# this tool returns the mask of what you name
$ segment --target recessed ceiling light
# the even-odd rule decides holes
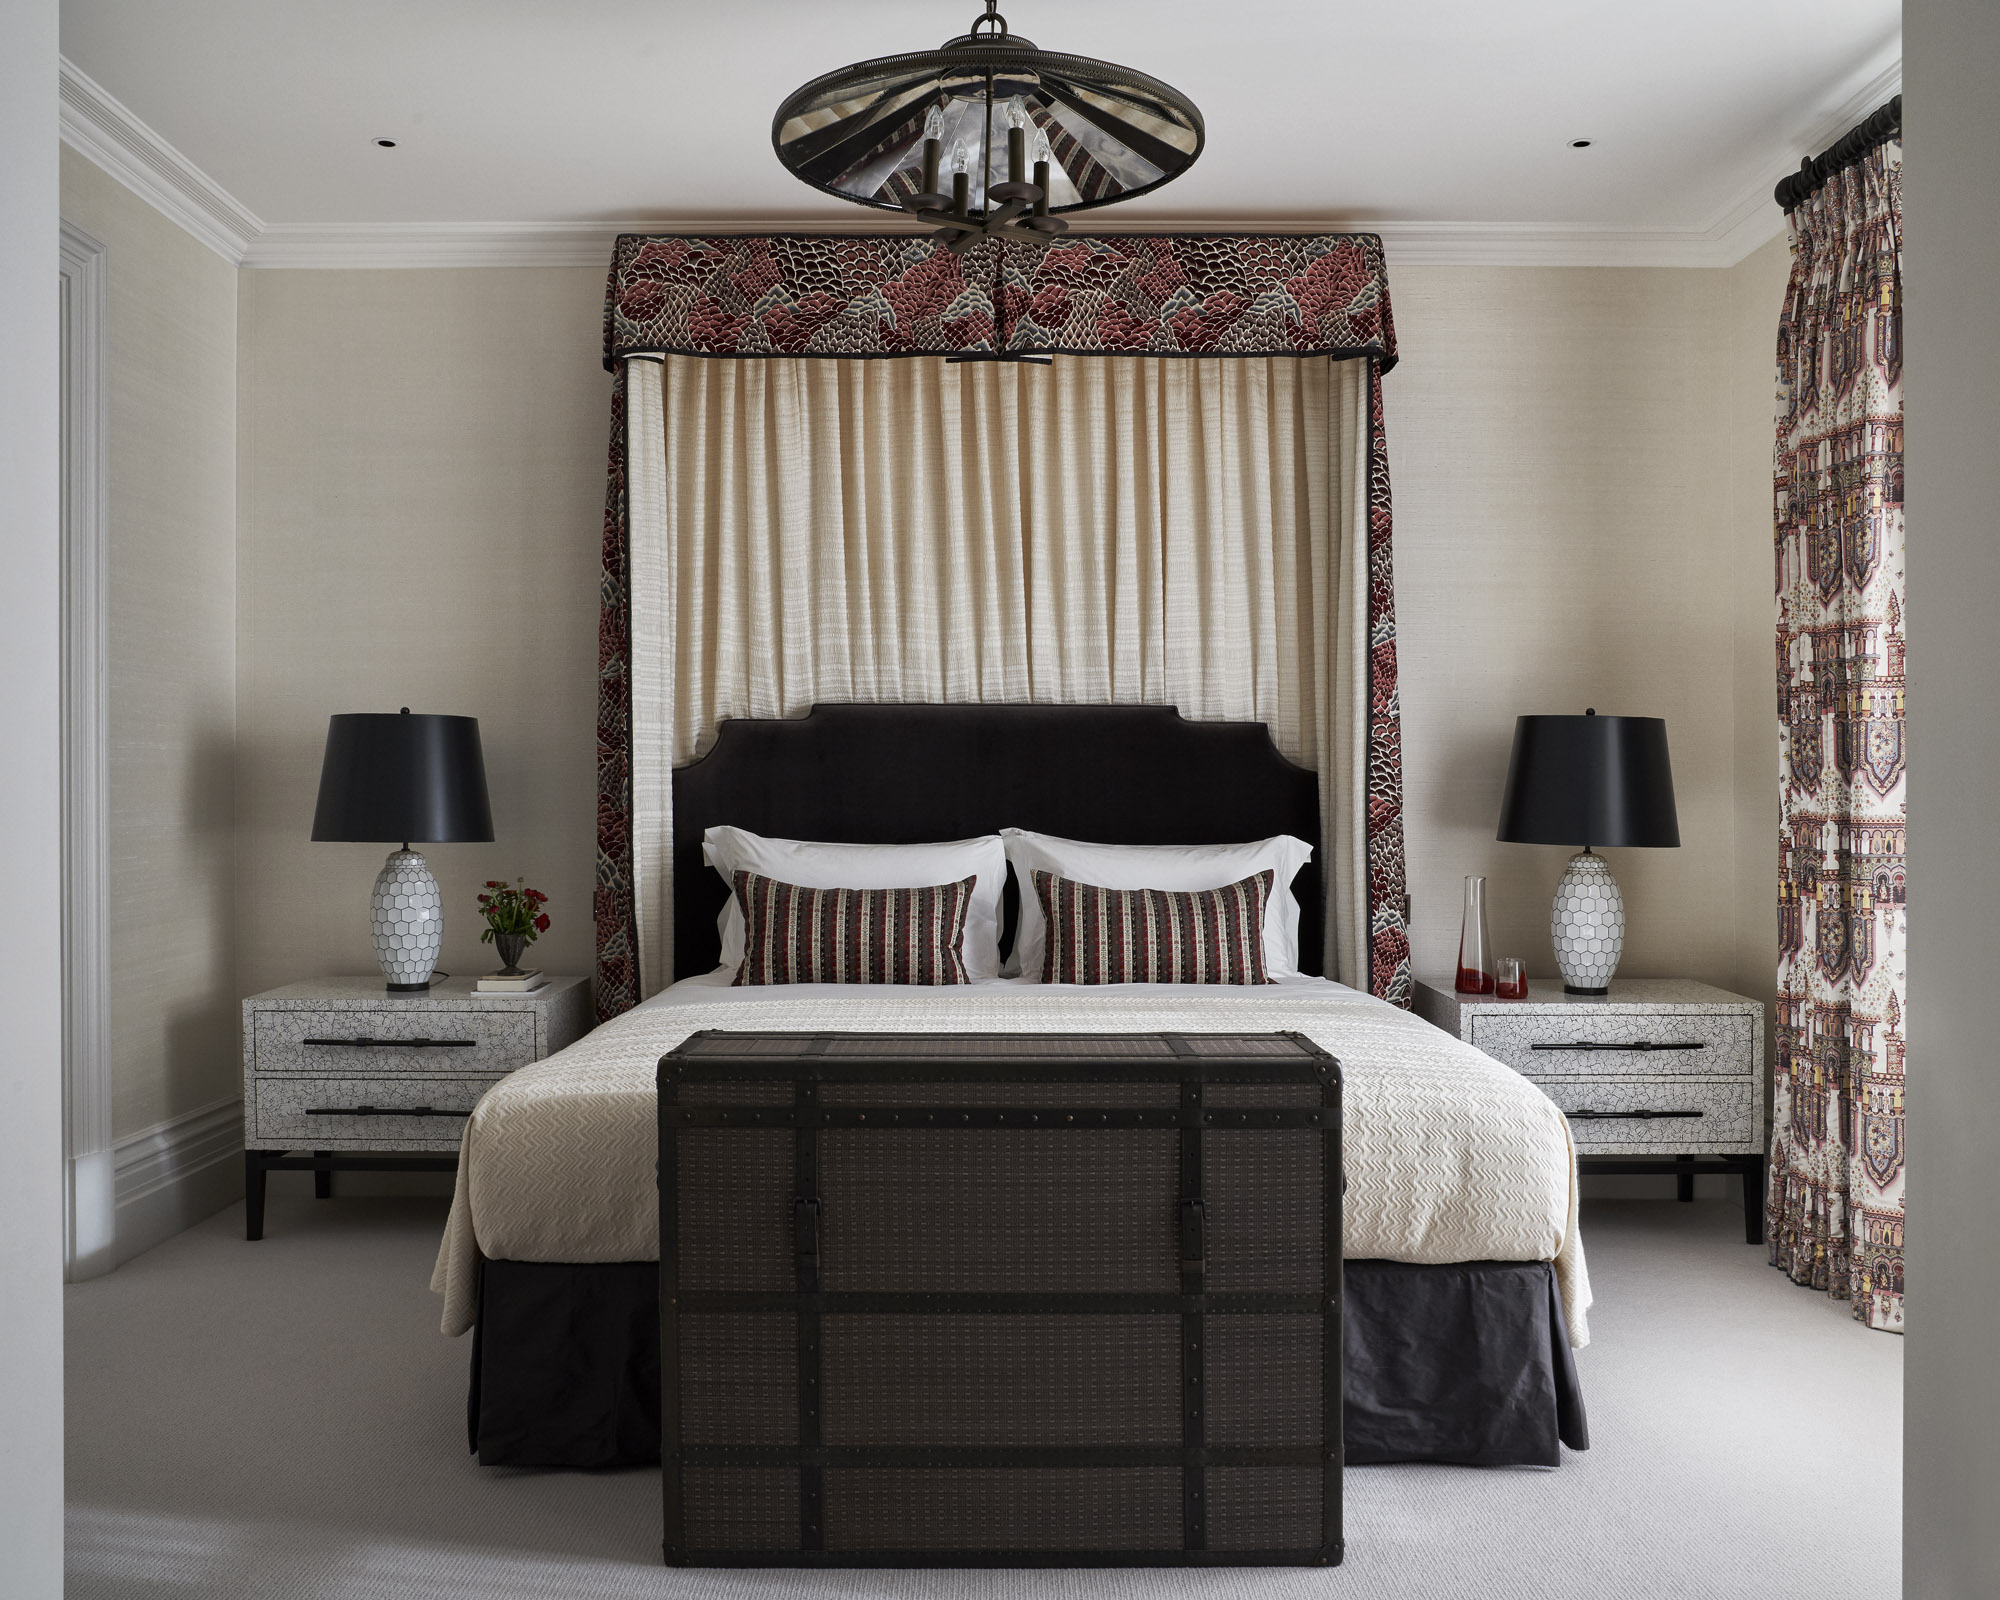
[[[374,142],[378,147],[386,149],[392,149],[396,147],[398,142],[395,139],[383,137],[385,138],[377,138]]]
[[[1574,149],[1584,149],[1590,147],[1594,141],[1587,138],[1575,139],[1570,142],[1570,147]]]

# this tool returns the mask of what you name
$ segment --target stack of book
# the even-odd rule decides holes
[[[542,986],[547,980],[539,969],[521,969],[514,972],[497,972],[479,977],[476,981],[475,993],[523,993],[532,991]]]

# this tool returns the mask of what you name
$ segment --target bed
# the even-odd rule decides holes
[[[1349,1465],[1404,1460],[1549,1467],[1589,1442],[1572,1350],[1586,1342],[1590,1288],[1577,1226],[1574,1158],[1561,1112],[1521,1076],[1402,1010],[1324,979],[1318,869],[1299,873],[1298,975],[1255,989],[1160,985],[1076,986],[1001,979],[952,989],[802,985],[737,989],[717,967],[723,882],[701,862],[703,830],[724,823],[779,837],[885,844],[963,838],[1012,826],[1124,844],[1220,843],[1286,834],[1321,840],[1317,779],[1282,759],[1261,724],[1188,723],[1164,707],[820,706],[807,718],[724,722],[708,756],[674,773],[674,985],[554,1057],[515,1072],[468,1119],[452,1211],[433,1284],[445,1297],[444,1332],[474,1332],[468,1425],[471,1447],[489,1465],[602,1468],[658,1462],[659,1424],[655,1065],[699,1030],[927,1032],[1296,1032],[1339,1058],[1345,1093],[1345,1439]]]

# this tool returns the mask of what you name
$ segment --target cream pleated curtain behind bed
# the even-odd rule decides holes
[[[724,718],[803,715],[816,702],[1172,703],[1189,719],[1264,720],[1286,756],[1320,775],[1329,976],[1368,989],[1366,856],[1368,364],[1315,358],[1055,357],[1052,366],[934,359],[666,358],[627,361],[633,859],[642,994],[672,982],[672,770],[705,752]]]

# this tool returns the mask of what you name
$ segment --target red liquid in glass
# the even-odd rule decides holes
[[[1478,969],[1460,965],[1455,986],[1457,992],[1468,994],[1486,994],[1495,992],[1495,980],[1491,974]]]
[[[1520,1000],[1527,998],[1528,987],[1526,977],[1522,976],[1517,982],[1497,982],[1495,988],[1496,997],[1501,999]]]

